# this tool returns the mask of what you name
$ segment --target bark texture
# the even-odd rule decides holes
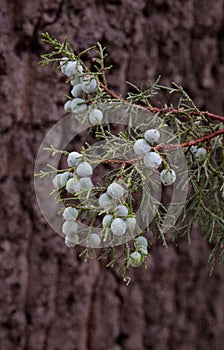
[[[35,197],[33,183],[33,169],[38,148],[48,128],[63,116],[64,92],[64,77],[58,72],[38,66],[39,56],[47,48],[40,41],[40,32],[47,31],[60,40],[66,35],[78,52],[99,41],[106,46],[110,55],[110,62],[114,67],[109,77],[110,86],[117,92],[126,95],[126,79],[138,85],[143,81],[154,80],[161,73],[163,83],[175,82],[183,85],[195,100],[199,107],[217,113],[224,113],[224,23],[223,0],[184,0],[112,0],[108,1],[96,0],[42,0],[38,1],[24,0],[0,0],[0,22],[1,26],[0,47],[0,133],[1,157],[0,182],[0,349],[11,350],[172,350],[212,349],[217,350],[224,348],[224,301],[223,272],[219,269],[210,277],[207,262],[210,248],[204,240],[199,228],[195,226],[191,248],[184,237],[166,251],[158,244],[154,246],[147,270],[140,268],[133,271],[131,285],[125,286],[115,272],[104,268],[101,264],[92,260],[84,264],[78,257],[78,248],[71,252],[64,244],[63,239],[52,231],[40,213]]]

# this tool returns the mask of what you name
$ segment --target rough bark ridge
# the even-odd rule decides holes
[[[165,83],[173,81],[182,84],[196,101],[199,107],[218,113],[224,113],[224,48],[223,37],[224,31],[223,0],[208,1],[148,0],[113,0],[107,1],[93,0],[61,1],[1,0],[0,13],[1,32],[0,45],[0,79],[1,87],[0,100],[2,111],[0,119],[1,138],[0,199],[1,244],[0,249],[0,348],[7,350],[96,350],[139,350],[148,349],[159,350],[222,349],[224,345],[223,287],[222,274],[218,271],[210,278],[207,262],[210,249],[203,239],[202,232],[195,226],[192,245],[189,249],[186,239],[181,240],[166,251],[158,245],[153,250],[148,270],[138,269],[133,272],[133,283],[127,288],[115,273],[92,261],[87,265],[79,260],[77,250],[71,252],[64,245],[63,240],[48,227],[37,206],[33,186],[33,169],[36,153],[47,128],[63,116],[64,91],[64,79],[60,74],[38,66],[39,55],[45,50],[40,41],[40,32],[48,31],[60,40],[66,35],[78,51],[99,41],[107,47],[114,68],[109,78],[112,88],[124,95],[126,91],[125,80],[138,84],[149,79],[154,80],[160,73]]]

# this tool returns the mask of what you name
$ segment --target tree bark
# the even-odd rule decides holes
[[[0,348],[7,350],[123,350],[156,350],[223,349],[224,343],[223,270],[218,267],[210,278],[207,261],[211,248],[203,239],[204,235],[195,224],[190,247],[185,236],[170,245],[167,251],[156,242],[148,261],[148,269],[141,268],[133,269],[131,285],[126,286],[116,272],[92,260],[85,264],[78,256],[79,248],[71,252],[64,244],[63,239],[48,226],[39,209],[35,197],[33,181],[34,162],[41,142],[48,128],[63,116],[65,79],[59,72],[39,66],[40,54],[45,53],[46,47],[40,40],[42,31],[49,31],[52,36],[60,40],[67,36],[77,53],[99,41],[106,48],[110,56],[108,60],[114,67],[108,77],[111,88],[124,97],[127,91],[126,80],[139,86],[142,82],[153,81],[161,74],[161,83],[169,84],[173,81],[184,86],[200,108],[224,115],[224,43],[223,39],[224,27],[223,1],[165,0],[118,0],[102,1],[98,0],[38,1],[0,0],[0,20],[1,26],[0,49],[0,100],[1,106],[0,129],[1,134],[0,201],[1,242],[0,253]]]

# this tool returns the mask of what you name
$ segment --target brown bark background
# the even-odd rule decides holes
[[[60,73],[37,65],[41,55],[47,48],[40,41],[41,32],[49,31],[51,35],[61,40],[66,36],[78,52],[99,41],[107,47],[114,68],[109,76],[110,87],[124,96],[126,92],[126,80],[138,85],[143,81],[154,80],[161,73],[163,83],[174,81],[184,86],[200,108],[224,115],[224,0],[137,0],[70,0],[66,1],[58,0],[0,0],[0,22],[1,26],[0,45],[0,142],[1,148],[0,189],[0,350],[139,350],[148,349],[159,350],[224,349],[224,301],[223,268],[217,268],[213,276],[209,277],[208,255],[211,249],[197,226],[194,231],[190,248],[185,237],[172,244],[166,252],[159,243],[154,246],[147,271],[142,267],[132,271],[132,283],[127,287],[115,272],[92,260],[86,264],[78,258],[78,250],[71,251],[65,246],[62,238],[52,231],[41,214],[35,198],[33,183],[33,169],[38,148],[48,128],[62,117],[65,91],[64,78]]]

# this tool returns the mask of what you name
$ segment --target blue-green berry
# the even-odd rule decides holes
[[[113,219],[113,216],[109,214],[105,215],[102,221],[102,224],[104,228],[109,226],[111,223]]]
[[[55,188],[57,188],[61,187],[60,178],[61,178],[61,174],[57,174],[53,179],[53,184]]]
[[[120,199],[124,194],[124,188],[120,185],[118,183],[114,182],[115,183],[110,184],[107,189],[107,193],[111,198],[116,199]]]
[[[68,157],[67,158],[67,163],[69,167],[77,166],[82,160],[82,154],[79,153],[74,151],[74,152],[69,153]]]
[[[67,182],[66,185],[66,189],[68,193],[72,194],[80,192],[81,188],[81,183],[80,185],[79,181],[75,180],[74,178],[70,178]]]
[[[136,155],[141,156],[142,156],[148,153],[149,151],[150,153],[151,148],[149,144],[147,143],[145,139],[139,139],[135,142],[134,147],[134,151]]]
[[[77,84],[76,86],[75,84],[71,91],[72,96],[76,97],[77,98],[82,97],[83,93],[82,86],[81,84]]]
[[[73,178],[71,178],[67,181],[66,186],[66,191],[71,194],[74,194],[75,192],[74,186],[75,184],[75,179]]]
[[[146,131],[144,135],[145,140],[151,144],[154,144],[158,142],[160,138],[160,132],[156,129],[150,129]]]
[[[65,65],[65,70],[64,70],[66,75],[69,77],[72,77],[75,73],[76,75],[76,62],[70,61]]]
[[[83,70],[83,68],[81,64],[80,64],[76,61],[69,61],[69,59],[65,57],[61,59],[60,63],[61,71],[65,74],[70,77],[74,76],[76,74],[82,74]]]
[[[92,166],[87,162],[81,162],[78,166],[76,170],[78,176],[81,177],[88,177],[92,175],[93,171]]]
[[[195,154],[195,156],[196,160],[200,163],[204,162],[204,161],[206,158],[207,151],[206,150],[204,147],[200,147]]]
[[[174,170],[170,169],[165,169],[161,171],[160,176],[161,182],[166,186],[172,185],[176,180],[176,174]]]
[[[80,98],[74,98],[71,102],[71,109],[72,113],[81,114],[86,111],[87,107],[86,102],[84,99]]]
[[[136,238],[136,241],[135,246],[142,246],[146,248],[148,247],[148,243],[147,239],[143,236],[140,236]]]
[[[64,211],[63,214],[63,218],[67,221],[75,221],[77,219],[78,215],[78,210],[75,208],[71,207],[67,207]]]
[[[71,100],[70,100],[66,101],[66,103],[64,105],[64,110],[69,113],[71,112]]]
[[[114,202],[113,200],[110,196],[109,197],[107,193],[104,193],[100,195],[99,200],[99,206],[105,208],[103,207],[108,207],[113,206]]]
[[[154,152],[149,152],[144,156],[143,161],[146,167],[150,169],[154,169],[158,168],[161,164],[162,163],[162,159],[161,157],[158,153]]]
[[[128,208],[124,205],[118,205],[116,208],[116,214],[117,216],[126,217],[128,214]]]
[[[90,113],[89,115],[89,119],[90,123],[95,125],[96,124],[101,124],[101,123],[103,119],[103,114],[101,110],[97,109],[93,109]]]
[[[126,231],[126,225],[125,221],[120,218],[115,218],[112,222],[110,227],[111,229],[111,230],[115,236],[119,236],[123,235]]]
[[[129,265],[133,267],[137,267],[141,265],[144,259],[142,255],[138,252],[133,252],[129,255],[129,259],[128,261]]]
[[[139,253],[140,253],[145,256],[149,255],[148,254],[147,248],[148,246],[148,242],[146,238],[142,236],[140,236],[136,238],[135,246]]]
[[[65,242],[66,246],[68,246],[70,248],[76,247],[74,246],[77,245],[79,241],[79,238],[77,234],[72,235],[74,236],[66,236],[65,238]]]
[[[66,57],[63,57],[60,61],[60,68],[63,74],[64,73],[65,75],[65,68],[67,64],[69,61],[70,60]]]
[[[77,233],[78,229],[78,225],[77,222],[73,221],[65,221],[62,227],[62,232],[66,235],[73,235],[71,234]]]
[[[95,78],[94,78],[90,75],[85,75],[87,76],[83,77],[82,86],[83,91],[86,93],[94,93],[97,89],[97,82]]]
[[[81,184],[81,189],[86,189],[88,190],[93,188],[94,186],[90,177],[82,177],[84,178],[80,178],[79,180],[80,186]]]
[[[61,187],[65,186],[68,180],[72,175],[70,172],[66,172],[59,174],[61,175],[60,178],[60,183]]]

